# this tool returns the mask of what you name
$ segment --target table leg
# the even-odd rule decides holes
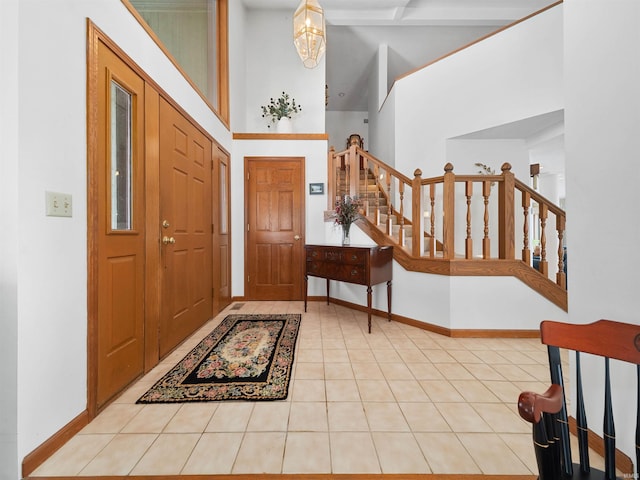
[[[326,282],[326,297],[327,305],[329,305],[329,291],[330,281],[327,277]]]
[[[388,280],[387,285],[387,292],[388,312],[388,320],[390,323],[391,319],[391,309],[392,289],[392,282]]]
[[[367,302],[368,324],[368,333],[371,333],[371,327],[372,305],[372,287],[368,284],[367,291]]]
[[[305,287],[304,300],[304,311],[307,312],[307,304],[308,286],[308,277],[305,273],[304,280]]]

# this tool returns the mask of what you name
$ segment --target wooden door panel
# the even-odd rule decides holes
[[[161,100],[160,111],[160,200],[161,222],[167,221],[161,235],[169,241],[162,244],[163,274],[161,289],[163,293],[160,324],[160,356],[165,355],[209,319],[212,315],[212,304],[213,280],[211,268],[212,244],[211,168],[212,144],[192,123],[166,101]]]
[[[189,272],[189,265],[188,250],[182,250],[175,250],[172,255],[173,265],[173,275],[167,279],[173,293],[173,298],[170,307],[170,311],[172,314],[172,321],[178,322],[181,315],[188,311],[190,302],[189,299],[188,283],[184,281]]]
[[[228,245],[220,245],[219,249],[218,262],[219,283],[218,288],[219,292],[230,292],[230,271],[229,266],[230,250]],[[220,294],[222,297],[222,293]]]
[[[212,234],[215,254],[213,260],[214,288],[214,311],[219,312],[231,303],[231,277],[230,260],[231,256],[230,233],[230,186],[229,169],[230,159],[227,153],[218,147],[213,169],[211,173],[214,192],[212,196],[213,206],[213,217]]]
[[[96,241],[97,273],[97,343],[95,397],[97,409],[105,405],[144,371],[144,340],[145,242],[144,137],[144,80],[139,76],[105,45],[98,43],[98,115],[96,164],[91,167],[97,178],[95,192],[97,208],[97,227],[93,234]],[[112,148],[113,143],[121,145],[122,138],[129,148]],[[120,190],[122,183],[125,177],[131,185]]]
[[[205,225],[211,225],[211,217],[205,218],[204,189],[205,187],[202,180],[197,178],[192,178],[191,181],[189,195],[189,206],[187,212],[190,217],[189,222],[192,225],[191,230],[192,234],[196,235],[199,242],[203,241],[202,237],[205,233]],[[210,210],[207,210],[206,214],[210,215]]]
[[[256,268],[255,279],[255,284],[259,287],[272,285],[272,276],[274,261],[273,254],[272,256],[273,246],[270,244],[259,244],[255,246],[255,256],[259,258],[261,263],[260,268]]]
[[[139,358],[139,342],[143,335],[143,326],[142,322],[130,320],[140,318],[142,314],[139,299],[141,295],[140,291],[142,280],[139,275],[140,269],[139,263],[136,255],[119,257],[112,257],[105,260],[101,267],[103,308],[102,312],[104,321],[100,322],[99,329],[100,334],[99,355],[103,367],[99,384],[100,388],[100,398],[107,399],[113,395],[115,386],[123,387],[127,385],[141,373],[140,368],[130,368],[130,362]]]
[[[211,277],[211,272],[209,270],[207,261],[208,253],[205,248],[197,248],[193,250],[192,258],[193,262],[191,266],[191,284],[193,285],[191,302],[190,302],[193,308],[199,308],[204,304],[211,299],[211,282],[206,280]],[[206,305],[202,308],[207,308]]]
[[[167,218],[172,218],[174,236],[180,234],[186,234],[188,231],[188,225],[189,223],[187,215],[182,215],[179,213],[187,211],[188,201],[188,181],[189,183],[188,173],[175,167],[170,171],[173,177],[172,188],[172,201],[167,203],[167,209],[163,212]]]
[[[136,302],[139,287],[138,283],[139,279],[137,273],[139,269],[136,256],[111,257],[105,262],[107,266],[105,284],[110,301],[108,305],[112,321],[105,324],[107,326],[108,334],[105,340],[106,354],[111,355],[117,350],[133,343],[139,332],[139,326],[126,320],[135,317],[139,307]]]
[[[294,221],[293,217],[294,211],[293,202],[294,192],[288,191],[280,191],[278,194],[278,219],[279,223],[278,228],[278,232],[291,232],[294,228]]]
[[[280,266],[278,270],[279,277],[277,281],[278,285],[293,285],[295,282],[295,274],[291,267],[296,263],[294,259],[294,244],[277,244],[278,259]]]
[[[248,272],[247,291],[250,299],[298,300],[302,298],[302,265],[304,226],[303,184],[304,174],[304,159],[248,159],[247,210],[248,221],[247,248],[247,268]]]

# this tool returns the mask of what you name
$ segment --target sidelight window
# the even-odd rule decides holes
[[[132,210],[133,212],[132,189],[133,174],[132,169],[132,109],[133,103],[132,94],[112,80],[111,85],[111,103],[110,107],[111,129],[111,156],[110,160],[111,170],[110,174],[111,182],[111,230],[131,230],[133,227]]]

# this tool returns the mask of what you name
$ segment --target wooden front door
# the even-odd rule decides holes
[[[188,336],[212,317],[212,207],[211,196],[212,142],[183,115],[166,101],[160,99],[160,219],[162,260],[161,311],[159,340],[161,357],[170,351]]]
[[[96,404],[99,409],[144,371],[144,330],[145,248],[144,81],[105,45],[98,42],[98,57],[97,110],[97,152],[89,167],[95,176],[90,202],[97,208],[97,218],[90,220],[97,261],[97,302]]]
[[[230,212],[230,163],[229,154],[220,148],[216,149],[217,156],[212,173],[212,181],[214,192],[212,197],[214,217],[213,251],[214,303],[214,313],[219,312],[231,303],[231,255],[230,232],[231,225]]]
[[[305,221],[304,220],[304,158],[247,158],[245,165],[246,172],[245,199],[247,224],[246,233],[246,267],[245,290],[249,299],[258,300],[301,300],[303,287],[303,254]]]

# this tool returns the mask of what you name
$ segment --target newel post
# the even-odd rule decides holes
[[[455,255],[454,233],[455,221],[455,175],[453,172],[453,164],[447,163],[444,168],[445,172],[443,179],[443,255],[444,259],[452,259]]]
[[[511,165],[508,163],[504,163],[501,168],[503,177],[503,181],[499,182],[498,214],[499,230],[499,259],[515,259],[515,209],[514,204],[515,180],[514,175],[511,171]]]
[[[423,205],[423,197],[421,181],[422,172],[419,168],[414,171],[414,177],[412,181],[412,256],[417,257],[423,256],[424,248],[424,226]]]
[[[358,192],[360,172],[358,157],[357,152],[357,147],[355,144],[351,144],[348,151],[348,164],[349,186],[349,190],[348,194],[353,198]]]
[[[327,194],[328,210],[333,210],[335,206],[334,203],[336,201],[337,191],[337,186],[338,178],[336,160],[335,154],[335,150],[334,146],[329,147],[327,167],[328,168],[327,177],[328,181],[327,190]]]

